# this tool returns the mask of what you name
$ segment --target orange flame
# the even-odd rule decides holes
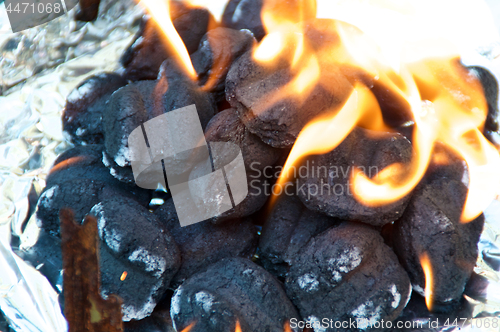
[[[128,273],[126,272],[128,271],[124,271],[121,276],[120,279],[122,281],[124,281],[126,278]]]
[[[260,106],[264,109],[285,97],[291,97],[303,102],[315,86],[319,84],[332,91],[339,88],[331,83],[346,84],[339,77],[345,72],[354,89],[339,110],[333,108],[311,122],[302,129],[289,155],[278,184],[288,181],[290,168],[301,159],[309,155],[326,153],[337,147],[356,126],[381,131],[391,131],[383,121],[381,110],[376,98],[370,90],[370,81],[377,82],[408,103],[414,121],[413,140],[414,156],[410,164],[404,167],[399,164],[390,165],[373,178],[368,178],[360,169],[354,169],[352,182],[354,195],[357,200],[368,206],[377,206],[391,203],[409,194],[421,180],[432,158],[435,145],[441,143],[449,147],[466,161],[469,173],[469,190],[460,220],[467,222],[477,217],[497,195],[500,187],[500,153],[481,133],[487,113],[487,105],[480,82],[460,64],[456,51],[446,42],[433,40],[419,41],[419,47],[426,52],[408,52],[409,56],[401,57],[399,67],[384,61],[380,48],[358,30],[347,24],[335,20],[329,23],[314,21],[307,22],[309,26],[317,25],[341,41],[335,42],[325,40],[319,46],[310,41],[305,28],[306,23],[294,24],[294,20],[281,17],[270,10],[261,15],[269,33],[259,45],[253,55],[255,60],[265,64],[286,60],[295,76],[293,80],[278,91],[270,94]],[[299,63],[306,69],[302,71],[296,69]],[[330,78],[336,75],[337,81]],[[306,9],[308,4],[302,3]]]
[[[236,320],[235,332],[242,332],[241,327],[239,321],[240,320]]]
[[[176,30],[172,22],[170,14],[170,9],[168,0],[142,0],[141,2],[146,8],[148,12],[159,27],[163,34],[166,45],[172,52],[173,59],[178,63],[188,76],[194,80],[197,76],[193,66],[188,52],[182,40]]]
[[[427,254],[428,253],[424,253],[420,256],[420,260],[422,268],[424,272],[425,278],[425,299],[426,305],[429,311],[432,311],[433,299],[433,285],[434,285],[432,269],[430,260]]]
[[[192,323],[182,330],[181,332],[188,332],[192,329],[195,324],[195,322],[192,322]]]

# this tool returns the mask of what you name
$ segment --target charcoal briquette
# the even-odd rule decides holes
[[[205,137],[208,142],[230,142],[239,146],[241,150],[245,165],[246,171],[260,171],[269,166],[273,166],[284,152],[284,150],[274,148],[262,142],[260,138],[252,134],[245,125],[241,122],[235,109],[230,108],[216,114],[210,121],[205,130]]]
[[[182,262],[180,269],[174,277],[172,281],[172,287],[178,286],[187,278],[196,273],[204,270],[211,264],[228,257],[238,257],[251,258],[255,251],[257,243],[257,230],[249,218],[238,220],[222,225],[214,225],[208,221],[204,221],[183,227],[181,227],[172,199],[169,199],[159,208],[155,212],[155,214],[163,225],[171,234],[178,245],[181,252]]]
[[[181,264],[180,250],[169,232],[162,227],[156,216],[133,200],[118,196],[101,199],[92,209],[90,214],[96,216],[100,241],[99,261],[101,274],[101,295],[117,294],[123,301],[123,320],[126,321],[142,319],[150,315],[157,303],[162,297]]]
[[[106,112],[103,117],[106,155],[109,161],[104,163],[112,166],[111,160],[119,167],[130,167],[131,163],[129,156],[128,138],[131,132],[145,122],[167,112],[190,105],[195,104],[203,129],[214,114],[211,97],[206,93],[202,92],[193,82],[181,77],[174,77],[162,76],[159,80],[151,81],[142,81],[129,84],[116,91],[111,97]]]
[[[259,256],[263,267],[274,275],[281,278],[285,278],[289,268],[294,263],[294,259],[298,256],[301,250],[308,242],[313,237],[326,230],[331,227],[339,225],[341,221],[331,217],[310,210],[305,207],[296,196],[287,196],[283,195],[277,199],[272,208],[272,211],[266,220],[259,241],[259,247],[260,251]]]
[[[302,202],[311,210],[321,212],[333,217],[345,220],[356,220],[380,227],[401,217],[411,196],[410,194],[392,203],[380,206],[368,206],[357,200],[354,195],[355,188],[351,176],[355,168],[370,178],[374,177],[386,167],[394,163],[400,163],[404,165],[409,165],[413,152],[411,144],[405,137],[397,133],[390,133],[376,132],[356,127],[345,139],[342,143],[329,153],[307,157],[301,164],[297,166],[299,179],[297,192]]]
[[[63,111],[62,120],[64,132],[68,134],[73,143],[82,144],[82,143],[93,144],[103,143],[102,117],[106,107],[107,102],[112,93],[121,87],[127,84],[127,81],[117,74],[111,73],[103,73],[91,77],[85,80],[68,95],[65,107]]]
[[[286,60],[279,58],[272,66],[258,63],[253,58],[252,51],[248,51],[236,60],[231,67],[226,77],[226,98],[232,107],[236,109],[242,121],[251,132],[261,138],[265,143],[277,148],[291,147],[303,127],[314,118],[328,111],[335,105],[340,103],[339,97],[333,95],[319,84],[312,89],[305,100],[297,100],[296,94],[276,99],[277,91],[282,91],[287,83],[292,81],[293,75]],[[338,82],[339,90],[344,90],[342,94],[346,99],[352,86],[345,78],[345,90],[342,82]]]
[[[325,317],[336,322],[357,321],[357,328],[345,328],[325,327],[324,331],[347,331],[378,330],[374,328],[370,329],[370,323],[395,320],[408,302],[411,290],[410,280],[392,250],[384,244],[379,233],[365,225],[348,222],[328,230],[312,238],[298,254],[286,278],[285,287],[288,295],[299,311],[302,317],[313,324],[317,324]]]
[[[115,175],[103,164],[104,145],[85,145],[76,147],[66,151],[57,157],[46,179],[46,186],[50,187],[54,185],[61,184],[69,180],[78,179],[86,179],[91,180],[95,183],[103,183],[119,191],[122,195],[130,197],[140,202],[143,206],[147,206],[151,199],[151,191],[137,187],[134,182],[127,184],[117,180]]]
[[[175,292],[171,302],[171,315],[176,331],[181,331],[192,323],[191,332],[234,332],[238,321],[242,331],[254,331],[283,332],[290,319],[299,317],[295,308],[287,297],[280,282],[261,267],[249,260],[241,258],[231,258],[222,260],[210,266],[206,271],[196,274],[185,281]],[[299,329],[291,329],[295,332]]]
[[[423,295],[425,288],[425,277],[421,262],[424,253],[429,258],[433,277],[432,298],[436,305],[452,305],[459,301],[477,260],[478,253],[477,244],[484,225],[484,218],[482,214],[474,220],[463,224],[460,219],[468,188],[458,179],[442,177],[428,180],[420,184],[417,188],[406,210],[401,219],[395,222],[393,239],[394,243],[394,249],[410,277],[413,285],[413,289]]]

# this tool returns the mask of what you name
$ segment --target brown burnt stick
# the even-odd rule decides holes
[[[135,39],[122,56],[120,60],[125,69],[125,77],[130,80],[134,81],[155,79],[158,75],[158,71],[162,62],[169,58],[174,51],[169,49],[166,45],[162,33],[157,25],[152,18],[147,17],[142,20],[140,29],[137,34]],[[201,8],[189,8],[181,2],[175,1],[170,2],[171,16],[174,27],[183,41],[187,49],[190,54],[196,51],[201,39],[206,32],[215,25],[215,20],[208,10]]]
[[[84,81],[70,93],[67,99],[62,118],[64,132],[68,134],[72,142],[79,144],[85,143],[90,144],[95,144],[102,143],[104,139],[102,125],[102,117],[106,107],[107,102],[112,93],[121,87],[127,84],[126,80],[114,73],[104,73],[90,77]]]
[[[310,239],[315,236],[331,227],[339,225],[341,221],[316,212],[311,211],[304,206],[296,196],[284,196],[279,198],[265,223],[262,229],[262,233],[259,240],[260,258],[262,264],[265,269],[274,275],[281,278],[285,278],[289,268],[294,263],[294,259],[299,255],[302,247],[307,244]]]
[[[191,55],[191,59],[194,67],[198,75],[198,83],[203,86],[203,90],[214,93],[215,99],[219,102],[225,99],[224,91],[226,75],[232,63],[255,44],[255,40],[251,33],[246,30],[236,30],[220,27],[208,31],[201,41],[197,51]]]
[[[172,199],[169,199],[159,208],[154,212],[164,227],[170,232],[178,245],[181,252],[182,262],[180,269],[174,277],[172,281],[171,287],[176,288],[187,278],[198,272],[205,270],[208,266],[224,258],[235,257],[251,258],[255,251],[257,243],[257,231],[250,219],[235,220],[222,226],[214,225],[208,221],[205,221],[181,228]]]
[[[422,183],[416,190],[402,218],[395,223],[393,239],[394,243],[394,249],[403,265],[408,272],[415,290],[424,295],[425,283],[425,278],[420,259],[425,253],[430,260],[433,277],[433,301],[438,305],[454,305],[461,297],[465,286],[472,272],[476,262],[478,253],[477,245],[484,223],[483,215],[468,223],[461,223],[460,218],[467,191],[466,186],[459,181],[451,178],[437,178]]]
[[[262,268],[249,260],[238,258],[233,258],[222,260],[210,266],[206,271],[196,274],[185,281],[175,292],[171,302],[171,314],[176,330],[181,331],[192,323],[191,332],[234,332],[238,321],[242,331],[255,331],[282,332],[290,319],[299,317],[295,308],[287,297],[280,283],[270,274]],[[293,328],[294,332],[299,330]]]
[[[279,59],[270,66],[257,63],[252,57],[252,53],[250,50],[233,63],[226,77],[226,98],[232,107],[236,109],[242,121],[251,132],[261,138],[265,143],[278,148],[291,147],[303,127],[314,118],[330,110],[336,105],[340,106],[341,98],[347,98],[348,94],[352,87],[348,81],[341,75],[339,79],[346,82],[336,82],[342,96],[335,96],[319,84],[314,87],[305,100],[296,100],[295,95],[281,98],[278,94],[286,84],[292,81],[294,75],[289,68],[288,62],[283,59]]]
[[[413,152],[410,142],[403,136],[397,133],[378,133],[357,127],[339,146],[329,153],[307,157],[297,168],[299,177],[297,190],[299,198],[311,210],[321,212],[333,217],[345,220],[356,220],[380,227],[401,217],[411,195],[409,194],[393,203],[380,206],[367,206],[357,200],[354,196],[354,191],[351,176],[355,169],[362,171],[367,177],[374,177],[386,167],[394,163],[410,164]]]
[[[370,330],[370,323],[396,319],[407,303],[411,290],[409,278],[391,249],[386,246],[378,233],[366,225],[350,223],[345,223],[337,227],[332,228],[312,238],[301,251],[291,267],[285,283],[285,288],[292,302],[296,305],[304,319],[314,323],[326,317],[336,322],[358,321],[357,329],[327,327],[324,331],[351,331]]]
[[[120,167],[129,167],[131,163],[129,157],[128,138],[131,132],[145,122],[158,116],[176,109],[195,104],[203,129],[214,114],[214,107],[210,96],[202,91],[192,82],[172,72],[172,76],[163,73],[160,79],[155,81],[142,81],[129,84],[115,92],[110,99],[107,110],[103,117],[105,138],[105,146],[107,157]],[[105,164],[112,165],[109,161]]]
[[[116,196],[104,199],[92,208],[91,214],[96,216],[100,240],[101,293],[105,295],[113,293],[119,295],[123,300],[123,320],[141,319],[150,315],[156,304],[160,300],[180,266],[181,260],[179,248],[168,231],[163,228],[155,216],[149,211],[132,200]]]
[[[136,186],[134,182],[127,184],[115,179],[116,175],[112,175],[110,171],[103,163],[103,145],[86,145],[84,146],[78,146],[63,153],[57,157],[46,179],[47,188],[71,180],[84,179],[89,179],[96,183],[103,183],[110,186],[123,195],[137,200],[141,205],[146,206],[149,204],[152,195],[150,190],[143,189]]]
[[[123,331],[123,326],[121,312],[121,299],[109,293],[105,300],[99,294],[101,284],[99,278],[100,274],[98,258],[99,254],[96,219],[90,216],[86,217],[83,226],[75,223],[73,213],[68,209],[63,209],[60,216],[61,221],[62,237],[61,243],[64,274],[63,274],[65,298],[65,316],[68,322],[70,332],[87,331],[103,331],[116,332]]]

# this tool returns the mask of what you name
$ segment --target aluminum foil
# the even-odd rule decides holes
[[[67,95],[83,80],[92,75],[105,71],[115,71],[119,69],[119,58],[132,39],[138,28],[137,21],[144,13],[133,0],[102,0],[100,8],[100,14],[97,20],[91,23],[75,22],[73,17],[76,9],[46,24],[14,34],[10,29],[4,3],[0,3],[0,94],[0,146],[0,308],[15,331],[29,331],[58,332],[67,330],[67,324],[61,312],[57,294],[44,276],[12,252],[11,245],[12,236],[20,237],[20,248],[29,247],[37,241],[38,229],[32,217],[27,221],[30,208],[29,194],[40,194],[45,185],[45,177],[56,156],[71,146],[63,137],[61,115]]]
[[[70,91],[84,79],[99,72],[120,70],[118,60],[125,47],[130,43],[137,28],[137,21],[144,13],[132,0],[102,0],[99,18],[93,23],[76,23],[73,18],[75,10],[44,25],[13,34],[10,30],[4,3],[0,3],[0,308],[15,331],[67,331],[67,325],[59,306],[57,293],[37,270],[19,258],[11,249],[12,236],[20,238],[19,248],[30,247],[36,242],[39,230],[30,214],[30,197],[39,195],[45,186],[45,177],[56,156],[72,146],[65,139],[62,131],[61,112]],[[495,200],[485,212],[486,222],[479,244],[479,255],[475,271],[487,281],[487,286],[475,296],[466,295],[466,299],[473,305],[473,317],[500,316],[500,200]],[[500,80],[500,43],[494,42],[462,55],[465,65],[477,65],[487,68]],[[214,1],[209,4],[216,7],[215,14],[218,18],[223,7],[220,1]],[[473,329],[469,327],[461,331],[494,331],[491,329]]]

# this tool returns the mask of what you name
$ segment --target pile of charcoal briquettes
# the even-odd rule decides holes
[[[171,2],[172,20],[191,57],[198,79],[194,81],[184,75],[165,46],[156,24],[145,15],[136,38],[121,58],[122,73],[103,73],[86,79],[68,97],[62,118],[64,130],[75,147],[58,156],[46,180],[46,187],[38,200],[36,214],[41,231],[37,245],[21,254],[34,264],[44,263],[40,269],[54,286],[60,283],[61,262],[59,212],[62,207],[71,207],[78,222],[89,214],[97,217],[100,248],[101,294],[116,294],[123,299],[123,316],[126,331],[181,331],[192,323],[191,332],[233,332],[238,321],[243,332],[284,331],[287,325],[294,331],[303,330],[290,322],[306,321],[314,324],[323,320],[366,322],[337,331],[381,330],[369,325],[377,321],[395,321],[412,297],[423,303],[425,276],[419,259],[425,252],[430,259],[434,276],[433,299],[437,311],[447,311],[460,305],[465,286],[471,276],[477,257],[477,245],[484,223],[483,215],[468,224],[459,221],[467,190],[467,168],[465,162],[444,146],[436,146],[436,153],[447,155],[447,165],[431,163],[426,174],[414,191],[396,202],[376,208],[364,206],[346,192],[338,195],[310,195],[303,191],[281,196],[270,204],[268,188],[277,180],[273,170],[283,165],[294,142],[303,126],[342,99],[321,87],[315,88],[301,105],[285,99],[261,112],[253,112],[267,92],[279,89],[292,79],[288,66],[263,67],[252,59],[252,51],[265,34],[260,17],[262,0],[230,0],[219,24],[206,9],[187,7],[179,2]],[[249,184],[249,194],[241,204],[217,217],[185,227],[180,226],[172,199],[168,193],[136,187],[128,155],[128,135],[141,124],[161,114],[192,104],[196,106],[208,142],[233,142],[241,148]],[[300,163],[347,168],[352,165],[381,169],[393,163],[409,164],[413,154],[407,104],[373,83],[372,89],[382,108],[384,118],[397,132],[374,136],[367,129],[357,128],[334,150],[326,154],[310,156]],[[347,179],[323,173],[317,176],[297,176],[298,185],[323,184],[346,186]],[[317,46],[332,36],[317,23],[306,29],[306,40]],[[485,131],[496,132],[492,102]],[[334,331],[316,325],[315,331]],[[346,79],[351,83],[358,78],[352,75]]]

